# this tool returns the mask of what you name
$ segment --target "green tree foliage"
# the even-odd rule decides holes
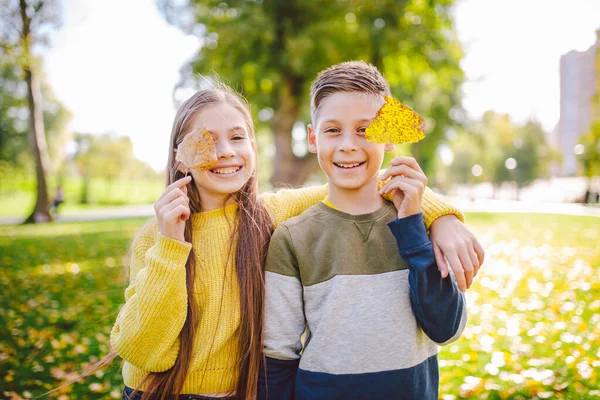
[[[8,164],[13,171],[17,170],[30,173],[32,161],[28,141],[28,120],[27,89],[25,83],[20,75],[19,67],[3,59],[0,63],[0,160]],[[48,84],[43,84],[41,90],[44,101],[43,112],[43,117],[47,141],[50,164],[50,173],[55,174],[59,169],[64,159],[63,151],[65,144],[70,138],[70,133],[66,127],[71,117],[71,113],[55,98],[51,88]]]
[[[61,8],[56,0],[1,0],[0,5],[0,20],[4,22],[0,27],[0,56],[4,59],[12,60],[19,69],[21,78],[26,85],[30,149],[35,166],[37,186],[36,202],[34,208],[24,222],[29,223],[44,222],[54,219],[49,211],[49,200],[47,182],[47,175],[50,167],[44,123],[42,96],[40,86],[41,62],[35,51],[38,46],[46,44],[47,34],[60,23],[59,17]]]
[[[547,177],[550,163],[555,157],[556,151],[550,147],[546,140],[546,135],[540,124],[536,121],[528,121],[523,124],[518,124],[511,121],[508,115],[488,111],[482,117],[480,121],[475,121],[463,130],[460,130],[450,144],[454,155],[450,176],[455,182],[468,183],[486,180],[497,186],[507,182],[515,182],[520,189],[537,179]],[[481,176],[476,180],[472,175],[472,169],[475,164],[482,166]],[[516,169],[508,169],[506,163],[508,158],[513,158],[516,162]]]
[[[483,152],[483,142],[479,136],[468,130],[460,130],[456,134],[456,135],[450,143],[452,152],[452,162],[447,175],[451,182],[463,183],[474,183],[480,180],[486,179],[489,172],[485,167],[485,156]],[[478,176],[473,175],[474,168],[477,164],[481,167],[481,174]],[[440,182],[442,185],[447,182]]]
[[[143,178],[150,178],[159,179],[158,174],[147,164],[135,157],[132,143],[129,137],[120,137],[108,134],[100,135],[77,134],[75,140],[78,148],[73,160],[78,172],[83,178],[83,184],[81,188],[80,203],[89,204],[90,181],[94,179],[106,180],[109,191],[115,178],[128,178],[132,179]]]
[[[129,137],[121,137],[108,134],[100,135],[91,135],[79,134],[75,136],[79,149],[74,159],[80,173],[93,179],[98,178],[110,181],[118,177],[135,178],[141,178],[156,177],[157,173],[152,170],[150,166],[135,157],[132,143]]]
[[[594,123],[587,134],[586,134],[580,138],[580,144],[583,146],[581,154],[577,156],[583,171],[583,175],[588,178],[588,186],[587,193],[591,192],[592,182],[595,176],[600,176],[600,121]]]
[[[547,177],[548,171],[552,157],[552,152],[550,147],[546,141],[546,134],[538,121],[528,121],[523,125],[518,127],[515,133],[514,148],[511,153],[513,158],[518,162],[517,167],[514,171],[515,181],[519,187],[523,187],[533,182],[535,179]]]
[[[269,124],[274,139],[275,151],[273,183],[302,184],[316,168],[314,157],[294,153],[292,149],[294,141],[291,134],[293,126],[298,120],[308,121],[309,86],[320,70],[342,61],[361,59],[375,64],[388,77],[394,96],[426,117],[429,129],[427,140],[415,146],[414,151],[425,170],[430,169],[435,150],[444,137],[442,133],[460,119],[460,98],[459,89],[464,77],[458,63],[462,56],[461,46],[457,40],[450,11],[454,0],[430,1],[411,0],[370,2],[365,1],[235,0],[192,0],[183,9],[170,0],[158,0],[159,7],[169,22],[203,38],[203,47],[183,70],[182,86],[191,86],[198,83],[197,74],[209,75],[216,73],[224,80],[236,86],[251,102],[255,119]]]

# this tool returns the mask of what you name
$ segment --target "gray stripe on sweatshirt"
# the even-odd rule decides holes
[[[338,275],[327,281],[303,288],[303,296],[298,295],[300,281],[296,278],[267,272],[267,330],[265,348],[267,356],[283,359],[297,358],[300,347],[299,337],[303,330],[305,313],[311,335],[300,360],[300,368],[310,371],[337,374],[353,374],[386,371],[412,367],[419,364],[438,352],[438,347],[418,326],[410,305],[408,277],[409,270],[402,270],[373,275]],[[304,299],[304,313],[300,302],[294,307],[290,307],[289,301],[300,301]],[[284,335],[284,332],[295,332],[294,337]],[[293,316],[288,313],[293,309],[299,310]],[[293,352],[288,351],[290,347],[294,348]]]
[[[302,348],[300,338],[306,327],[303,306],[303,297],[301,281],[297,278],[267,271],[265,276],[266,294],[264,334],[264,352],[268,357],[286,360],[299,358],[299,354]]]

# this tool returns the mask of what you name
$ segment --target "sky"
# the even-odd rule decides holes
[[[200,49],[200,38],[189,36],[167,24],[157,11],[154,0],[63,0],[65,14],[62,27],[51,37],[51,46],[44,51],[45,72],[56,96],[73,114],[71,129],[84,133],[110,133],[129,136],[133,142],[135,155],[158,171],[166,166],[169,136],[174,115],[173,89],[179,78],[179,68]],[[573,50],[584,51],[595,42],[595,29],[600,28],[600,0],[459,0],[455,11],[457,32],[467,54],[461,63],[468,81],[463,88],[463,105],[473,119],[490,109],[509,114],[516,122],[535,117],[547,131],[553,129],[559,118],[559,56]]]

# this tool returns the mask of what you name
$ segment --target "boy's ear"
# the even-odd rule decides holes
[[[317,153],[316,134],[312,126],[312,124],[307,125],[308,135],[308,148],[311,153]]]
[[[387,152],[391,152],[395,150],[396,146],[395,144],[385,144],[384,151]]]

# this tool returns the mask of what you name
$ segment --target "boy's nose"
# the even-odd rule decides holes
[[[358,149],[357,140],[356,142],[356,137],[357,136],[352,133],[347,133],[349,134],[344,133],[342,137],[342,141],[339,148],[340,151],[348,152],[355,151]]]

